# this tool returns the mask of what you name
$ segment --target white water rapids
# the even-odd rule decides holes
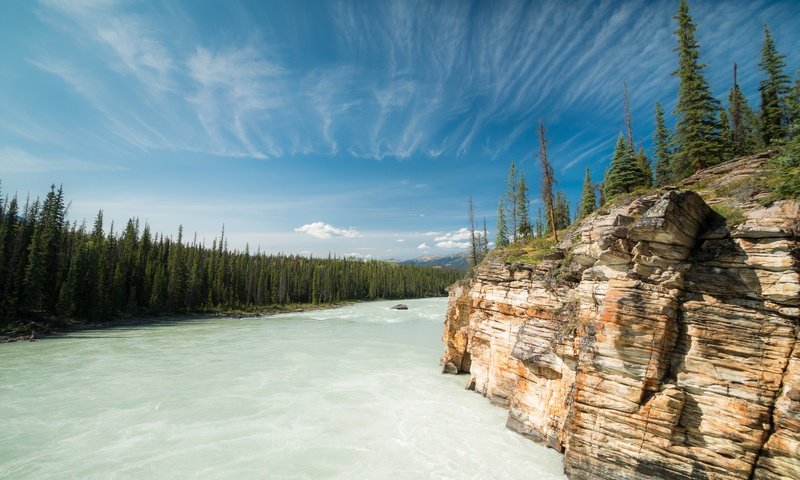
[[[407,312],[388,309],[397,302],[369,302],[336,309],[256,318],[213,318],[87,331],[35,342],[0,345],[0,478],[27,479],[65,478],[394,479],[563,479],[561,456],[504,428],[506,412],[464,388],[466,377],[441,375],[438,361],[443,349],[440,339],[446,299],[406,300]]]

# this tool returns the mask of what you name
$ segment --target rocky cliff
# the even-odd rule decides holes
[[[468,387],[509,410],[507,427],[564,453],[565,469],[570,479],[800,479],[800,344],[798,340],[800,304],[800,203],[790,200],[765,203],[763,176],[766,155],[732,162],[694,176],[673,190],[625,199],[587,218],[554,249],[533,259],[492,255],[478,268],[470,282],[452,287],[443,337],[447,348],[441,363],[447,373],[469,373]]]

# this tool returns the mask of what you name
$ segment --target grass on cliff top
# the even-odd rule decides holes
[[[522,263],[532,265],[536,265],[547,255],[555,251],[557,244],[552,237],[544,235],[516,242],[502,249],[493,250],[490,254],[493,258],[497,258],[506,263]]]
[[[638,187],[632,191],[627,193],[622,193],[610,198],[597,210],[600,214],[605,215],[609,213],[610,209],[620,205],[629,205],[637,199],[641,197],[663,193],[665,191],[662,187],[652,186],[650,187]]]
[[[772,196],[776,199],[791,199],[800,200],[800,134],[785,146],[780,155],[770,160],[770,165],[772,168],[772,172],[768,179],[768,183],[772,188]]]
[[[725,202],[730,200],[741,203],[755,202],[765,206],[782,199],[791,199],[800,200],[800,137],[797,139],[771,150],[754,154],[752,157],[767,156],[767,161],[758,171],[751,175],[727,180],[725,175],[711,176],[693,183],[685,187],[698,193],[706,199],[711,201],[718,200]],[[731,160],[738,161],[744,157]]]
[[[746,217],[742,210],[736,207],[721,203],[712,206],[712,209],[724,219],[724,222],[727,227],[731,227],[743,223],[746,219]]]

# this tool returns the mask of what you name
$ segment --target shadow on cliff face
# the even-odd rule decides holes
[[[721,300],[728,298],[744,298],[763,301],[761,297],[761,285],[753,267],[745,263],[747,252],[735,242],[733,238],[728,237],[719,239],[711,239],[700,242],[693,252],[690,258],[690,267],[685,276],[686,282],[686,288],[688,292],[712,296]]]
[[[623,363],[626,373],[632,378],[642,381],[642,404],[649,393],[657,391],[670,370],[670,356],[673,350],[678,332],[675,318],[676,312],[667,314],[648,296],[637,290],[633,290],[620,300],[620,304],[625,310],[635,312],[631,317],[618,320],[619,335],[613,340],[616,351]],[[642,353],[642,346],[647,346],[647,354]]]
[[[645,459],[641,459],[637,461],[635,472],[642,475],[645,478],[657,478],[679,480],[709,480],[706,468],[703,464],[697,461],[692,461],[691,471],[686,475],[673,471],[668,463]]]
[[[703,412],[699,404],[692,395],[687,394],[685,400],[677,426],[677,435],[673,439],[674,443],[692,447],[704,447],[708,444],[700,430],[703,418]],[[682,431],[683,436],[682,443],[679,435]]]

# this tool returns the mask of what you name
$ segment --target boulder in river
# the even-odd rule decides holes
[[[398,304],[392,307],[391,308],[391,309],[398,310],[408,310],[408,306],[404,304]]]

